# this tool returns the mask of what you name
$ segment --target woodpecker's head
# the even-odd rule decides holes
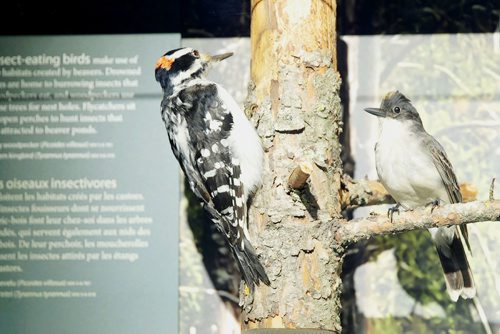
[[[383,98],[380,108],[365,108],[364,110],[369,113],[382,118],[389,118],[401,121],[410,120],[415,121],[421,124],[422,122],[419,115],[417,111],[408,98],[398,91],[390,92]]]
[[[213,56],[201,53],[194,49],[190,48],[182,48],[178,49],[172,50],[164,54],[156,63],[155,74],[156,79],[161,85],[164,90],[169,87],[173,87],[187,80],[201,77],[206,71],[212,63],[220,61],[233,55],[233,53],[226,53]]]

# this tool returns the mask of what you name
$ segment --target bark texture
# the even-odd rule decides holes
[[[343,175],[340,193],[341,203],[343,209],[354,209],[358,207],[384,204],[395,203],[393,199],[381,183],[377,181],[364,179],[354,180],[349,175]]]
[[[338,194],[342,172],[339,137],[342,126],[339,95],[340,78],[336,69],[335,48],[335,2],[331,0],[252,0],[251,42],[252,46],[251,84],[247,104],[247,113],[251,115],[266,150],[263,184],[253,200],[249,214],[250,232],[271,281],[273,287],[259,286],[252,297],[243,295],[244,328],[319,328],[340,331],[341,253],[331,245],[334,241],[333,225],[341,216],[341,203]],[[307,182],[292,189],[289,184],[290,175],[301,165],[309,165]]]

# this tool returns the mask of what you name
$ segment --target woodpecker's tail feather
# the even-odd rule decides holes
[[[244,224],[240,222],[235,227],[227,218],[222,215],[210,205],[204,203],[204,207],[212,216],[212,220],[216,225],[220,232],[223,233],[233,253],[243,279],[249,287],[251,293],[253,293],[254,285],[259,285],[261,281],[269,286],[270,282],[264,268],[260,262],[254,249],[250,242],[246,237]]]
[[[243,237],[241,241],[235,245],[230,245],[237,260],[240,271],[243,279],[246,283],[251,293],[253,293],[254,289],[254,285],[259,285],[261,281],[265,284],[269,286],[270,285],[270,281],[266,273],[264,268],[260,262],[256,254],[254,249],[249,240]]]
[[[464,247],[464,244],[460,235],[455,235],[449,248],[437,247],[437,250],[443,270],[448,294],[453,301],[456,302],[460,296],[465,299],[469,299],[474,297],[476,293],[476,290],[470,266],[467,259]]]

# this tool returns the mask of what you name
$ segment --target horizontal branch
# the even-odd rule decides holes
[[[366,206],[395,203],[393,199],[381,183],[377,181],[364,179],[352,179],[349,175],[344,175],[342,179],[342,186],[340,195],[342,209],[354,209],[361,206]]]
[[[391,234],[418,229],[424,229],[434,227],[465,224],[486,221],[500,221],[500,200],[493,200],[491,201],[478,201],[466,203],[450,204],[437,207],[431,212],[431,207],[420,208],[413,210],[394,214],[392,224],[386,215],[372,215],[367,217],[340,222],[335,237],[338,243],[349,243],[379,235]]]

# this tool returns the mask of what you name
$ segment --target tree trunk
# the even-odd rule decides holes
[[[340,332],[342,248],[335,243],[333,228],[341,217],[340,188],[342,172],[339,137],[342,127],[339,93],[340,79],[336,69],[335,48],[335,26],[336,4],[334,0],[252,0],[251,38],[252,48],[251,83],[246,109],[251,114],[266,151],[263,183],[253,200],[249,214],[250,233],[271,281],[273,287],[258,286],[253,296],[243,296],[243,328],[320,328]]]

